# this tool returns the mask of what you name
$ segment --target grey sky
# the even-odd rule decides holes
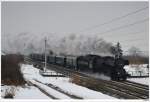
[[[68,34],[74,33],[77,34],[85,34],[89,36],[93,36],[97,33],[99,37],[103,37],[106,40],[110,42],[117,43],[115,42],[120,41],[124,50],[128,50],[127,49],[132,46],[136,46],[138,47],[143,51],[148,51],[148,43],[149,32],[148,21],[133,25],[129,27],[123,28],[119,30],[109,32],[101,35],[103,32],[125,25],[131,24],[135,22],[140,21],[149,17],[148,13],[148,9],[146,9],[133,15],[126,17],[125,18],[106,25],[98,27],[94,29],[86,29],[86,28],[101,24],[111,20],[112,19],[118,17],[145,7],[148,7],[148,2],[2,2],[2,36],[9,33],[14,34],[24,32],[28,32],[40,34],[41,34],[42,37],[42,33],[46,32],[59,34],[61,36]]]

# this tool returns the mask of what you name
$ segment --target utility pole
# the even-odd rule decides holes
[[[47,41],[45,36],[45,63],[44,72],[46,72],[46,65],[47,61],[46,50],[46,43]]]

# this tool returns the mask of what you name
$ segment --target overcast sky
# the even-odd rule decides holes
[[[102,24],[106,22],[110,21],[115,18],[128,14],[143,8],[148,7],[148,2],[2,2],[2,39],[5,34],[11,33],[9,34],[13,34],[27,32],[41,34],[45,32],[60,34],[58,35],[62,36],[73,33],[78,34],[92,36],[99,35],[97,36],[102,37],[109,42],[115,43],[119,41],[122,45],[123,49],[126,50],[132,46],[134,46],[138,47],[143,51],[148,51],[149,35],[148,31],[149,29],[148,24],[148,20],[147,20],[149,17],[148,12],[148,8],[136,13],[110,23],[100,26]],[[126,25],[131,25],[127,27],[123,27]],[[140,23],[135,24],[133,23],[138,22]]]

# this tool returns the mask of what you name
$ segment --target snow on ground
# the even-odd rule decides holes
[[[18,99],[50,99],[50,97],[49,97],[44,94],[37,88],[33,86],[28,87],[30,88],[19,88],[19,89],[16,93],[15,97],[13,98]]]
[[[70,94],[75,95],[79,97],[81,97],[85,99],[115,99],[115,98],[101,93],[93,90],[88,89],[88,88],[77,85],[73,83],[71,83],[70,79],[65,77],[44,77],[39,74],[39,69],[35,68],[31,65],[29,65],[23,64],[21,68],[22,73],[23,73],[26,80],[30,81],[39,86],[47,92],[56,97],[60,99],[67,99],[71,98],[65,95],[60,93],[53,89],[48,87],[48,86],[41,84],[33,80],[35,79],[42,82],[43,83],[50,83],[58,87],[64,91]],[[1,87],[2,96],[3,98],[7,90],[9,92],[15,93],[14,98],[17,99],[50,99],[50,97],[49,97],[44,94],[37,88],[33,86],[32,86],[25,85],[25,87],[22,87],[8,86],[5,85]],[[149,85],[149,78],[129,78],[128,80],[143,84]],[[128,71],[137,71],[136,66],[130,65],[129,66],[125,66],[125,69]],[[146,65],[142,65],[137,67],[142,68],[144,69],[140,69],[141,70],[145,73],[147,73]],[[138,70],[139,72],[139,68]],[[53,70],[52,72],[54,72]]]
[[[147,64],[136,65],[132,64],[134,65],[126,65],[124,68],[127,72],[133,76],[141,76],[139,75],[144,76],[149,75],[149,68],[147,68]]]
[[[4,85],[2,86],[1,87],[1,97],[3,98],[4,97],[6,93],[11,92],[12,94],[15,90],[15,86],[10,86]]]
[[[131,81],[142,84],[149,85],[149,78],[130,78],[127,80]]]
[[[58,80],[56,81],[52,80],[49,82],[64,90],[69,93],[74,95],[79,96],[85,99],[114,99],[114,98],[109,96],[96,91],[91,90],[87,88],[80,86],[77,85],[72,83],[67,82],[63,83],[65,82],[59,82]]]
[[[128,65],[124,67],[126,71],[130,74],[132,75],[130,76],[141,76],[139,75],[144,76],[150,75],[149,74],[149,69],[147,68],[147,64],[142,64],[140,65]],[[143,84],[148,85],[149,85],[149,77],[145,78],[130,78],[127,80],[131,81]]]
[[[1,90],[2,96],[1,94],[2,98],[3,98],[8,91],[9,93],[13,94],[15,99],[51,99],[49,97],[43,94],[40,90],[33,86],[28,86],[26,85],[25,87],[21,87],[11,86],[3,85],[5,86],[1,86]]]
[[[39,74],[39,69],[35,68],[31,65],[27,65],[23,64],[22,67],[22,71],[26,80],[29,80],[33,82],[34,84],[35,82],[36,81],[32,81],[35,79],[44,83],[50,83],[60,88],[66,92],[67,92],[74,95],[81,97],[85,99],[115,99],[115,98],[101,93],[96,91],[91,90],[87,88],[80,86],[70,82],[69,78],[63,77],[44,77]],[[47,92],[49,92],[51,94],[60,98],[62,98],[66,99],[66,96],[64,97],[58,95],[53,91],[47,90]],[[46,88],[46,86],[44,86],[38,83],[35,84],[37,84],[44,88],[45,90]]]
[[[49,87],[43,84],[37,82],[33,80],[32,81],[33,83],[37,85],[38,85],[48,93],[49,93],[55,97],[59,98],[60,99],[69,99],[71,98],[67,96]]]

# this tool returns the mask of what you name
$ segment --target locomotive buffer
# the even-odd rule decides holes
[[[39,72],[42,76],[47,77],[63,77],[65,76],[61,74],[53,71],[47,70],[47,60],[46,47],[46,43],[47,41],[45,37],[45,64],[42,71],[40,68]]]

